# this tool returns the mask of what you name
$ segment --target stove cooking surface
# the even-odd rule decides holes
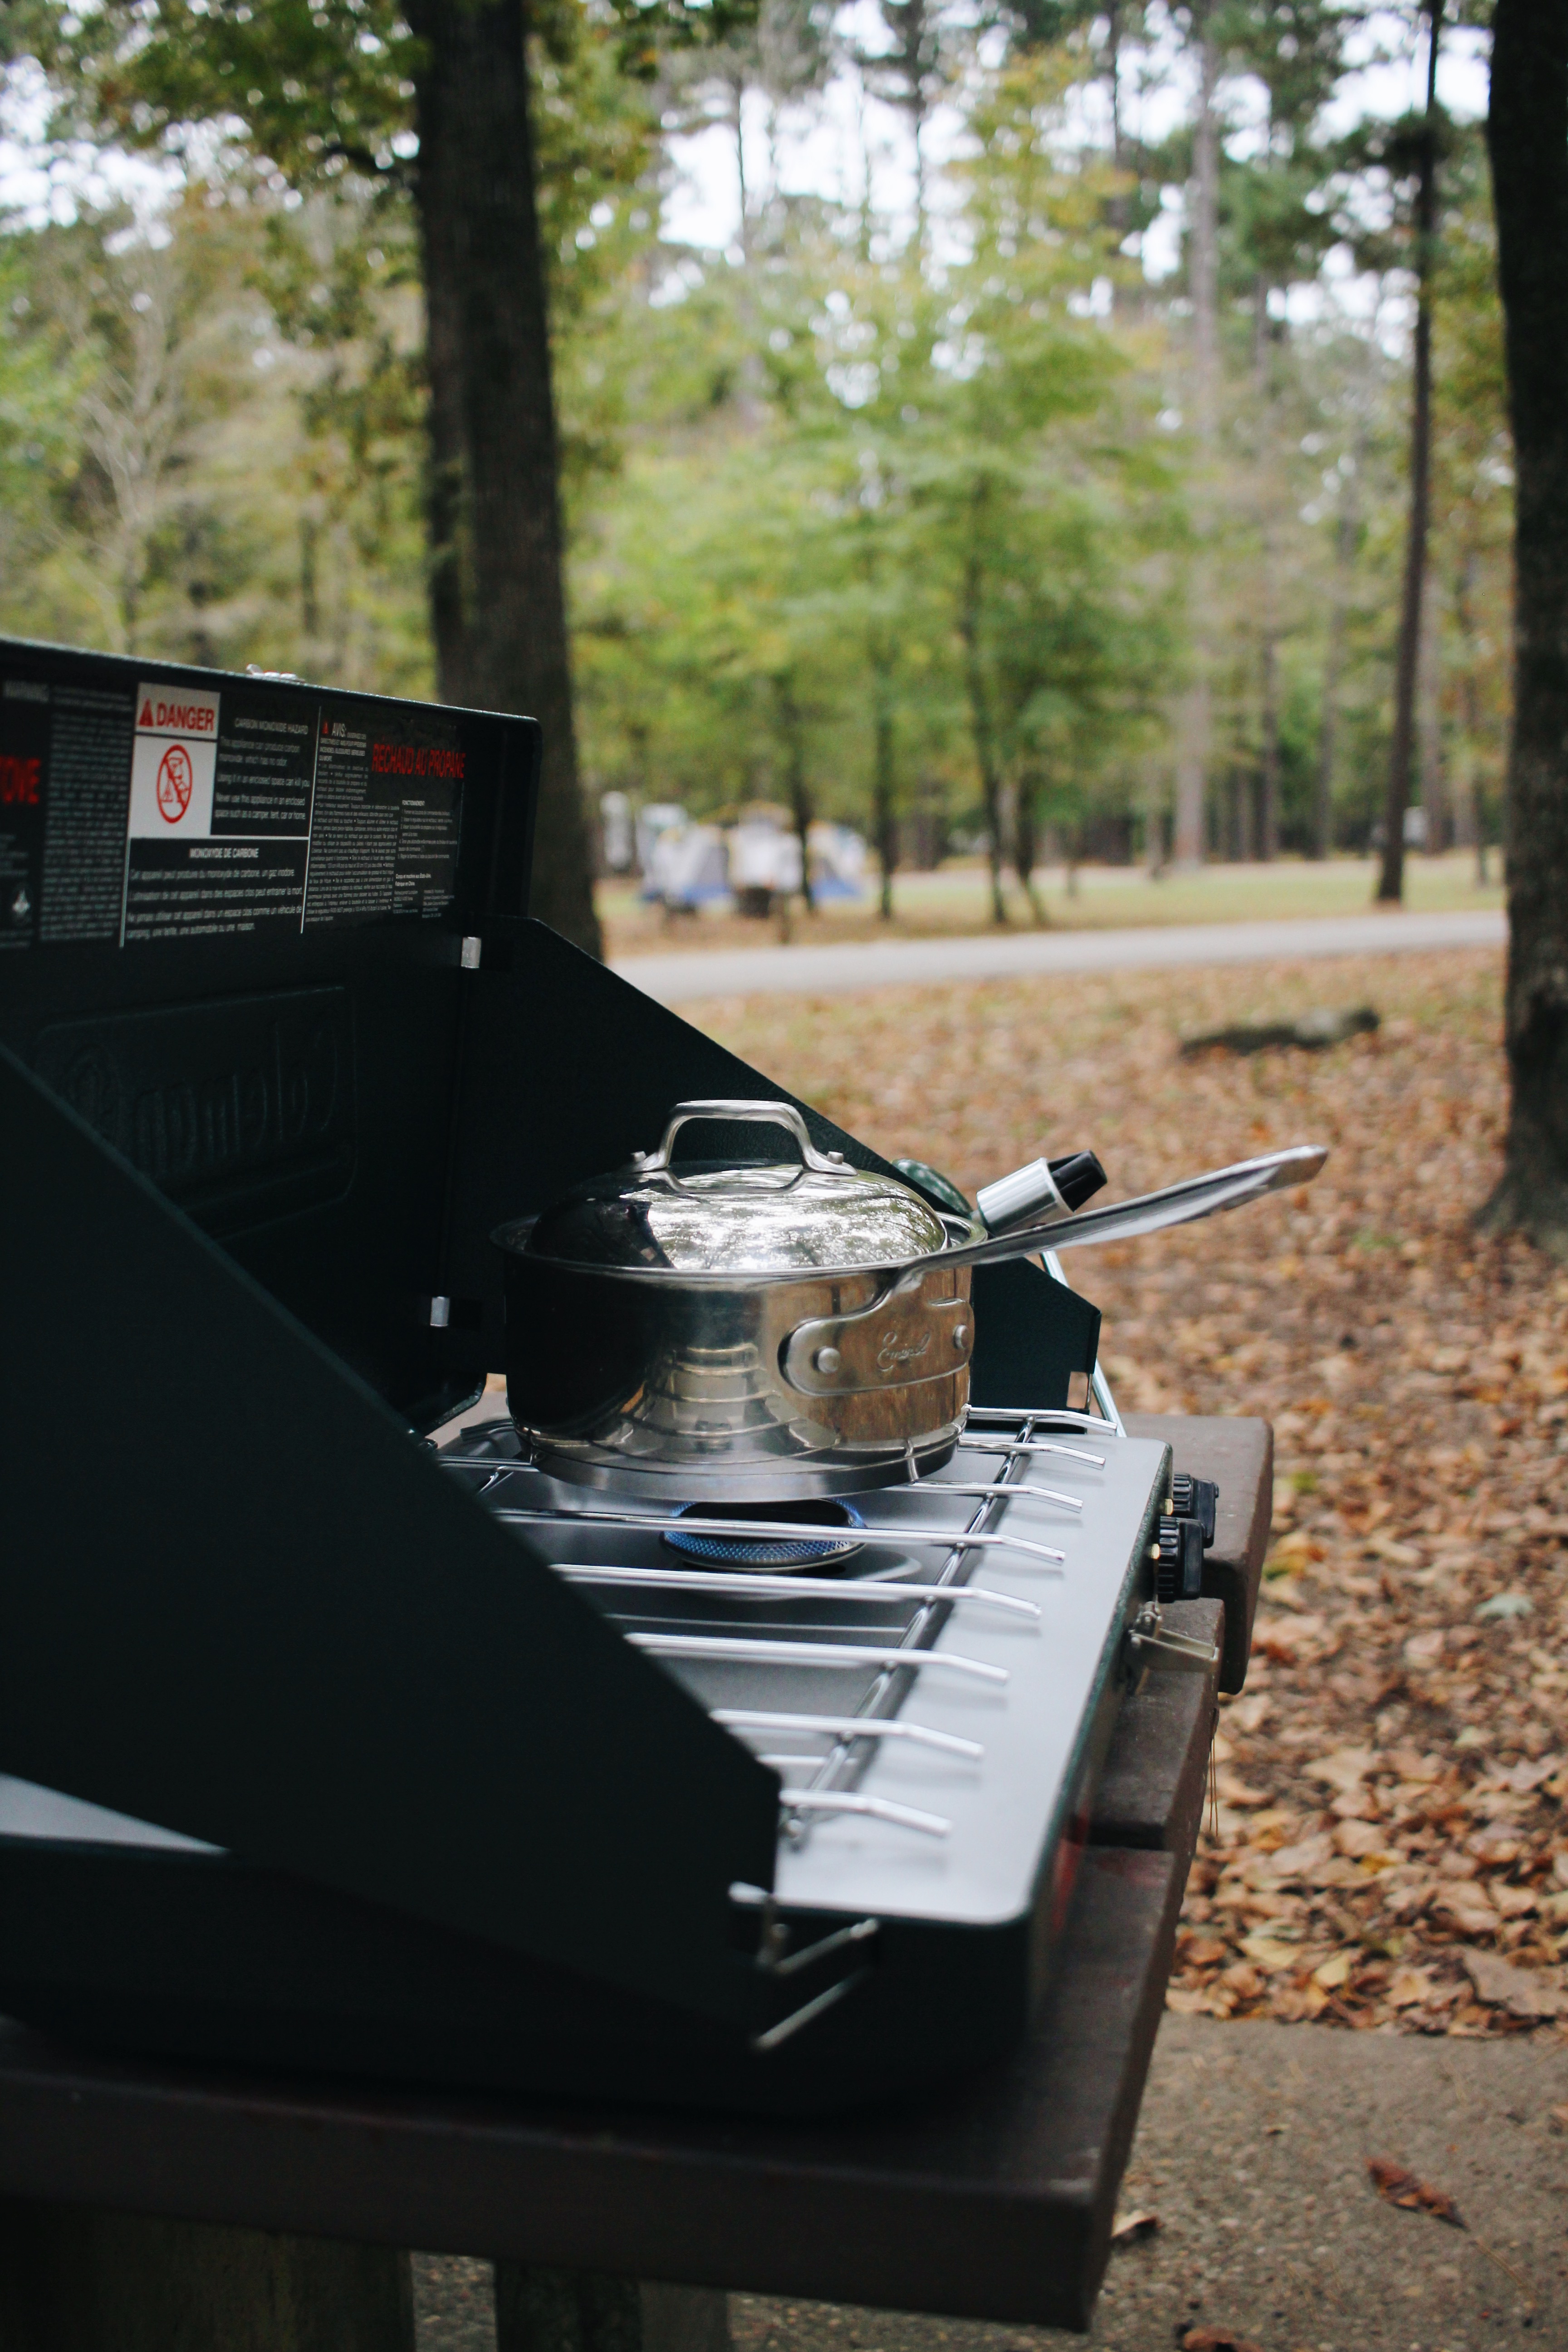
[[[768,1520],[762,1506],[703,1505],[704,1549],[732,1544],[732,1556],[695,1559],[679,1546],[692,1521],[673,1510],[553,1481],[527,1465],[508,1421],[468,1427],[439,1456],[505,1522],[513,1526],[729,1729],[779,1772],[784,1785],[774,1896],[785,1906],[992,1924],[1026,1913],[1078,1779],[1086,1729],[1119,1663],[1123,1627],[1143,1593],[1138,1540],[1165,1459],[1163,1446],[1061,1415],[975,1415],[950,1465],[917,1485],[866,1491],[853,1501],[864,1528],[852,1552],[826,1558],[789,1538],[808,1525],[845,1538],[832,1506]],[[763,1536],[776,1548],[772,1561],[755,1561]]]

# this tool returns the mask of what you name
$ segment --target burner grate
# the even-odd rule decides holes
[[[1010,1687],[1044,1629],[1042,1589],[1089,1571],[1097,1548],[1085,1527],[1085,1500],[1102,1491],[1110,1452],[1129,1443],[1115,1424],[1079,1413],[976,1412],[952,1465],[924,1479],[844,1498],[748,1505],[706,1498],[672,1510],[604,1495],[590,1501],[526,1463],[498,1461],[489,1432],[471,1429],[441,1457],[456,1470],[484,1473],[475,1489],[500,1518],[546,1547],[563,1579],[588,1589],[630,1643],[660,1659],[713,1716],[781,1775],[780,1832],[785,1852],[797,1853],[832,1822],[945,1839],[950,1816],[919,1793],[984,1771],[989,1745],[959,1716],[946,1730],[936,1727],[951,1695],[967,1690],[1007,1709]],[[958,1627],[1014,1627],[1028,1651],[1006,1643],[987,1661],[947,1638]],[[914,1802],[881,1794],[893,1755],[927,1759]],[[1039,1482],[1047,1460],[1064,1486]]]

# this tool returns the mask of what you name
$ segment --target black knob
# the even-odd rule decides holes
[[[1174,1517],[1195,1520],[1202,1528],[1204,1549],[1211,1548],[1215,1540],[1218,1487],[1215,1482],[1195,1477],[1188,1474],[1177,1474],[1172,1480],[1171,1496],[1172,1509]]]
[[[1204,1550],[1201,1524],[1191,1517],[1161,1517],[1154,1549],[1156,1595],[1161,1602],[1196,1599],[1201,1596]]]
[[[1074,1213],[1104,1186],[1108,1181],[1103,1168],[1092,1151],[1084,1150],[1047,1163],[1058,1194],[1065,1207]]]

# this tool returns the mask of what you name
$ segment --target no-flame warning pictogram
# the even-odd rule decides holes
[[[163,752],[158,768],[156,782],[156,800],[160,814],[170,824],[178,824],[189,808],[194,784],[194,772],[191,758],[183,744],[172,743]]]

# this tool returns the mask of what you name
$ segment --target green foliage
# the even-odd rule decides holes
[[[552,0],[531,16],[531,68],[568,529],[577,695],[588,780],[711,813],[795,794],[866,829],[892,859],[906,814],[990,835],[999,859],[1143,836],[1154,855],[1173,769],[1173,711],[1192,666],[1191,508],[1202,501],[1215,640],[1211,836],[1222,849],[1246,841],[1265,763],[1275,763],[1283,845],[1310,846],[1336,611],[1336,837],[1364,843],[1381,790],[1402,517],[1405,373],[1395,314],[1409,256],[1410,124],[1324,136],[1348,17],[1321,0],[1223,0],[1213,14],[1226,98],[1251,76],[1251,129],[1226,124],[1220,167],[1221,383],[1213,454],[1191,437],[1182,283],[1152,286],[1125,250],[1187,169],[1184,131],[1156,150],[1121,123],[1121,169],[1082,142],[1084,92],[1126,72],[1143,12],[1120,9],[1116,56],[1103,15],[1052,0],[966,12],[888,0],[882,86],[911,123],[943,92],[965,134],[915,228],[848,196],[787,196],[752,169],[742,264],[682,250],[658,233],[668,123],[734,119],[749,90],[776,117],[839,68],[820,0],[764,0],[757,10]],[[385,0],[106,0],[77,16],[51,0],[8,0],[0,58],[38,58],[52,78],[56,130],[183,158],[187,191],[150,236],[120,214],[0,233],[0,626],[424,694],[433,686],[426,595],[423,310],[415,217],[416,38]],[[1479,138],[1447,130],[1435,281],[1434,570],[1441,667],[1436,737],[1449,801],[1494,824],[1508,704],[1510,463],[1489,199]],[[1324,253],[1346,236],[1385,290],[1374,335],[1336,313]],[[1316,285],[1315,319],[1290,297]]]

